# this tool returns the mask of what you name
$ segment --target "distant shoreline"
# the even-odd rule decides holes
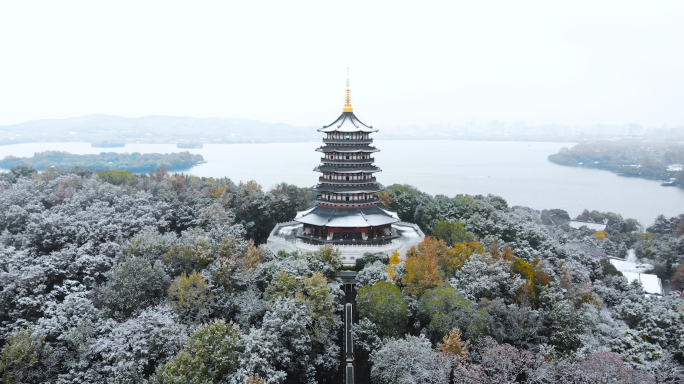
[[[572,167],[605,170],[620,176],[662,181],[661,186],[677,186],[684,189],[684,172],[681,167],[684,162],[684,147],[675,142],[666,142],[633,141],[602,141],[584,142],[569,148],[562,148],[558,153],[549,155],[547,160],[558,165]]]
[[[566,140],[560,138],[556,140],[547,140],[519,138],[504,139],[500,138],[469,138],[447,137],[381,137],[375,139],[383,141],[428,141],[432,140],[437,141],[447,140],[452,141],[474,141],[481,142],[485,141],[498,142],[528,142],[551,143],[561,143],[576,144],[582,140]],[[243,144],[262,144],[285,143],[295,143],[322,142],[318,139],[316,140],[293,140],[271,141],[239,141],[221,142],[205,143],[202,145],[220,145]],[[124,145],[108,146],[90,145],[95,148],[119,148],[134,144],[159,145],[173,145],[183,149],[199,149],[203,147],[190,147],[180,146],[175,142],[155,142],[137,141],[135,142],[125,142]],[[77,140],[66,140],[62,141],[25,141],[8,143],[4,142],[0,142],[0,147],[14,145],[38,143],[80,143],[93,144],[87,141]]]
[[[6,156],[0,160],[0,168],[9,170],[15,167],[26,167],[41,171],[52,168],[69,169],[76,167],[93,170],[112,170],[129,171],[133,173],[144,173],[161,168],[171,171],[180,171],[190,169],[196,165],[206,163],[202,155],[196,154],[191,154],[187,151],[163,154],[157,153],[126,153],[104,152],[97,154],[86,154],[82,155],[61,151],[44,151],[36,153],[30,157]]]

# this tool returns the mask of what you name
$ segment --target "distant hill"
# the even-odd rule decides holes
[[[279,123],[274,124],[239,118],[202,118],[171,116],[149,116],[138,118],[130,118],[99,114],[63,119],[37,120],[14,125],[0,126],[0,145],[35,142],[73,141],[86,142],[159,143],[232,143],[263,142],[289,142],[315,140],[320,140],[320,136],[315,127],[300,127]]]

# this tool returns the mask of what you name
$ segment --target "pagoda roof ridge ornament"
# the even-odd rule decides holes
[[[347,86],[346,93],[345,104],[343,108],[343,112],[353,112],[353,109],[351,105],[351,98],[350,93],[351,91],[349,87],[350,86],[349,75],[349,68],[347,68],[347,80],[346,84]]]

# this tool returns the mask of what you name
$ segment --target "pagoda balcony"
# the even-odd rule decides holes
[[[377,196],[371,199],[365,200],[348,200],[350,201],[342,200],[333,200],[323,199],[319,196],[317,196],[314,203],[328,205],[336,204],[340,205],[341,204],[346,206],[350,208],[356,208],[362,204],[366,204],[375,203],[379,202],[379,198]],[[351,207],[351,205],[356,205],[357,207]]]
[[[319,182],[322,183],[339,185],[346,184],[352,184],[354,185],[370,183],[374,183],[376,182],[376,178],[375,177],[359,180],[340,180],[332,179],[321,177],[319,177]]]
[[[372,138],[364,139],[331,139],[323,138],[323,143],[330,144],[369,144],[373,143],[373,139]]]
[[[306,243],[317,245],[325,245],[329,244],[333,245],[360,246],[391,244],[393,240],[399,239],[400,235],[395,234],[375,237],[364,240],[362,238],[346,239],[335,239],[327,240],[327,238],[314,235],[307,235],[297,234],[295,238]],[[360,236],[360,232],[356,235]]]
[[[375,159],[371,157],[372,158],[360,159],[331,159],[323,157],[321,160],[322,162],[332,164],[370,164],[375,162]]]

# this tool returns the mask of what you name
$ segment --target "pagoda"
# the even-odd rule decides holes
[[[322,153],[321,164],[313,170],[320,173],[319,182],[314,189],[317,193],[316,204],[313,208],[298,213],[294,221],[303,224],[296,237],[310,244],[364,244],[368,245],[383,244],[400,236],[392,229],[392,224],[401,221],[396,213],[385,210],[378,206],[379,200],[377,193],[382,190],[376,180],[376,174],[382,171],[375,164],[374,154],[380,151],[373,146],[371,134],[378,131],[372,127],[363,123],[355,116],[351,103],[349,80],[347,80],[346,98],[342,114],[332,123],[317,130],[325,134],[323,141],[324,145],[315,150]]]

